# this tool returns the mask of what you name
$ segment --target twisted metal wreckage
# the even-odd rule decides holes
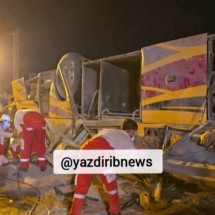
[[[215,48],[214,37],[205,33],[145,47],[138,51],[95,60],[89,60],[76,53],[69,53],[63,56],[56,69],[39,73],[36,77],[29,80],[19,79],[12,82],[14,102],[7,106],[9,113],[14,114],[15,110],[25,107],[37,109],[45,116],[47,123],[47,135],[49,141],[47,147],[47,158],[51,164],[53,160],[53,150],[58,149],[64,149],[79,148],[84,141],[102,128],[119,127],[124,117],[129,117],[137,121],[139,125],[137,134],[148,147],[163,149],[164,153],[163,165],[165,176],[170,175],[189,182],[211,187],[215,187],[215,154],[214,150],[215,130],[215,100],[214,93],[215,87],[214,56]],[[153,196],[158,202],[160,199],[160,185],[162,185],[161,174],[153,185]]]

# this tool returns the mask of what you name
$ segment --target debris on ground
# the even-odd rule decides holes
[[[74,186],[74,175],[58,174],[53,174],[53,169],[50,165],[43,173],[35,164],[31,164],[28,172],[19,172],[19,165],[10,164],[10,165],[0,168],[0,215],[6,214],[10,215],[29,215],[30,211],[34,208],[33,214],[38,215],[68,215],[71,205],[75,187]],[[161,201],[157,202],[151,199],[148,187],[151,183],[149,178],[132,175],[118,175],[118,188],[121,204],[121,214],[124,215],[178,215],[182,214],[199,215],[212,214],[215,209],[215,194],[211,191],[204,191],[195,185],[182,183],[182,182],[174,180],[166,181],[163,188]],[[83,215],[106,215],[108,206],[107,197],[99,178],[100,177],[94,177],[92,186],[87,194],[85,204],[83,211]]]

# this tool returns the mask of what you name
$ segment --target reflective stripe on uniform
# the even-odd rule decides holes
[[[22,158],[21,157],[20,162],[27,162],[31,159],[26,159]]]
[[[46,158],[42,157],[41,157],[36,158],[40,161],[46,160]]]
[[[27,131],[29,131],[33,130],[33,128],[26,128]]]
[[[74,198],[81,199],[85,199],[85,195],[79,194],[74,194]]]
[[[109,191],[107,192],[110,196],[111,195],[117,194],[117,188],[116,190]]]

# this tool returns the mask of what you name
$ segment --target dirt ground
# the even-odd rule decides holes
[[[19,167],[18,165],[11,165],[4,167],[0,167],[0,215],[28,215],[32,214],[39,215],[68,215],[71,203],[74,187],[73,183],[74,177],[70,175],[55,175],[51,166],[44,172],[41,172],[39,168],[36,165],[32,164],[28,172],[17,175]],[[148,208],[140,206],[140,194],[146,191],[146,189],[141,182],[137,181],[135,177],[131,179],[123,176],[118,176],[119,194],[121,202],[121,214],[124,215],[180,215],[201,215],[214,214],[215,208],[215,193],[212,191],[204,191],[192,184],[184,184],[174,180],[171,180],[167,182],[162,191],[162,196],[161,201],[157,203],[151,200]],[[93,184],[87,195],[85,206],[83,211],[83,215],[106,215],[107,200],[104,194],[102,186],[98,179],[95,176]]]

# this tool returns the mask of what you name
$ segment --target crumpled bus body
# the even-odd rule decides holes
[[[205,33],[148,46],[134,52],[93,60],[89,60],[76,53],[68,53],[62,57],[56,69],[39,73],[35,78],[34,82],[24,81],[21,89],[16,89],[15,84],[21,80],[14,80],[13,89],[15,104],[18,109],[26,105],[33,106],[38,109],[46,117],[48,142],[47,147],[47,157],[51,163],[53,151],[57,149],[80,148],[84,141],[103,128],[119,128],[123,119],[129,117],[137,121],[139,125],[137,135],[142,138],[142,142],[150,148],[162,148],[164,152],[164,171],[178,176],[184,180],[202,180],[206,183],[213,179],[207,179],[207,167],[205,167],[204,175],[194,174],[190,169],[192,165],[185,169],[190,161],[194,163],[195,172],[201,171],[204,164],[209,164],[212,171],[215,166],[212,149],[210,153],[212,161],[208,163],[203,159],[197,159],[208,153],[207,147],[198,145],[199,141],[191,141],[194,131],[200,136],[201,126],[205,126],[205,131],[214,129],[214,80],[214,61],[213,57],[214,51],[214,37]],[[25,83],[34,86],[35,92],[28,91]],[[197,148],[202,150],[201,156],[193,152]],[[187,152],[187,158],[179,154]],[[192,160],[187,159],[192,152]],[[29,96],[30,92],[34,95]]]

